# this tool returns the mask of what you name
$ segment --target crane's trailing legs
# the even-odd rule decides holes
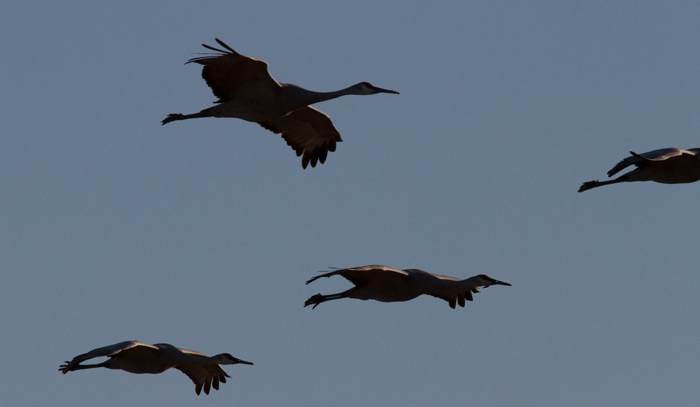
[[[109,360],[102,363],[96,364],[89,364],[85,365],[81,364],[73,364],[69,361],[65,361],[63,365],[59,366],[59,370],[64,374],[70,371],[73,371],[87,369],[104,367],[108,367]]]
[[[177,113],[169,114],[166,118],[162,120],[162,125],[166,124],[173,121],[183,120],[195,118],[199,118],[212,117],[211,109],[207,108],[197,113],[190,114],[184,115],[186,114]]]
[[[596,180],[584,182],[579,189],[578,192],[582,192],[590,189],[606,185],[624,182],[628,182],[629,180],[627,174],[624,175],[613,180],[605,181],[600,181]]]
[[[316,309],[314,308],[321,303],[332,300],[343,299],[341,298],[346,298],[346,295],[349,290],[348,291],[340,293],[327,295],[323,295],[319,293],[315,295],[306,300],[304,307],[314,304],[313,305],[312,309]]]

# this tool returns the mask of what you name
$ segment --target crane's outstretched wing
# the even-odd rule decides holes
[[[408,274],[406,271],[393,268],[388,266],[378,265],[370,265],[359,267],[342,269],[336,270],[319,275],[308,280],[305,284],[308,284],[322,277],[329,277],[335,275],[340,275],[348,280],[355,285],[359,287],[366,285],[372,281],[381,280],[404,280],[408,278]]]
[[[77,365],[84,361],[98,357],[110,357],[127,350],[133,352],[157,353],[159,349],[155,346],[137,341],[126,341],[115,344],[95,349],[83,354],[74,357],[70,362],[66,361],[66,364],[60,366],[59,370],[65,374]]]
[[[402,278],[409,276],[406,271],[382,265],[369,265],[359,267],[340,269],[335,270],[319,275],[308,280],[305,284],[308,284],[322,277],[329,277],[335,275],[340,275],[356,285],[363,285],[370,281],[378,276],[385,276],[389,278],[395,277]]]
[[[617,173],[631,165],[640,166],[647,162],[659,161],[663,161],[673,157],[679,156],[685,153],[690,154],[693,152],[676,148],[666,148],[662,149],[656,150],[640,154],[630,151],[631,156],[624,159],[616,165],[608,172],[608,176],[611,177]]]
[[[268,73],[268,65],[265,61],[241,55],[217,38],[216,40],[225,50],[218,49],[202,43],[204,47],[219,53],[190,59],[186,63],[197,63],[203,65],[202,76],[214,94],[218,99],[217,104],[236,98],[254,98],[259,99],[272,98],[273,93],[280,91],[280,84]]]
[[[219,390],[219,383],[226,383],[226,377],[231,377],[218,365],[199,365],[197,366],[176,366],[174,367],[187,375],[195,385],[195,390],[197,395],[201,394],[202,389],[204,389],[205,394],[209,394],[210,390],[213,386],[214,390]]]
[[[476,287],[469,288],[461,288],[438,290],[427,294],[447,301],[452,309],[455,309],[457,303],[462,307],[464,307],[466,303],[465,301],[473,301],[473,297],[472,293],[480,293],[479,289]]]
[[[457,303],[464,308],[466,301],[473,301],[473,295],[492,285],[500,285],[511,286],[511,284],[494,279],[484,274],[477,275],[464,280],[461,280],[455,277],[432,274],[432,276],[436,277],[440,280],[454,282],[451,284],[437,284],[433,285],[434,288],[430,289],[427,294],[444,300],[448,302],[451,308],[455,308]]]
[[[185,374],[194,382],[196,394],[199,396],[203,388],[206,395],[209,393],[212,386],[215,390],[219,390],[219,383],[226,383],[226,377],[230,377],[220,365],[213,363],[208,364],[179,366],[174,367]],[[208,355],[198,352],[180,348],[181,351],[191,356],[200,357],[208,357]]]
[[[282,136],[289,146],[293,148],[298,156],[302,156],[302,165],[304,170],[310,162],[312,168],[316,166],[317,162],[324,163],[328,153],[336,150],[336,142],[342,142],[341,137],[328,115],[310,106],[306,106],[295,110],[280,118],[258,122],[262,127]]]

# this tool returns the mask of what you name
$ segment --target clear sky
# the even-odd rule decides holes
[[[699,296],[700,184],[670,186],[650,183],[618,184],[577,194],[581,181],[606,178],[606,172],[632,150],[639,153],[665,147],[700,148],[700,2],[424,2],[412,1],[294,2],[41,2],[4,3],[0,21],[0,135],[0,397],[4,406],[428,406],[471,405],[486,406],[697,405],[700,400]],[[320,91],[336,90],[365,80],[401,95],[350,96],[316,105],[333,119],[344,140],[322,166],[302,170],[300,160],[281,138],[255,124],[233,119],[201,119],[159,124],[169,112],[195,113],[216,100],[201,78],[199,65],[182,65],[218,37],[242,54],[266,60],[275,79]],[[304,309],[303,302],[313,294],[341,292],[352,285],[340,277],[304,283],[322,269],[382,264],[466,278],[483,272],[514,286],[488,288],[462,310],[430,296],[393,304],[343,299]],[[104,369],[59,374],[60,363],[94,348],[132,339],[167,343],[212,354],[227,352],[256,364],[226,367],[232,378],[217,391],[197,397],[189,379],[176,370],[157,375],[136,375]]]

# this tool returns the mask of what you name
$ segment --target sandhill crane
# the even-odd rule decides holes
[[[335,275],[340,275],[353,283],[355,287],[340,293],[328,295],[315,294],[306,301],[304,306],[314,305],[312,309],[322,302],[344,298],[352,298],[364,300],[375,300],[383,302],[395,302],[411,300],[421,295],[426,294],[443,299],[454,309],[457,303],[463,308],[466,300],[473,301],[472,293],[479,293],[479,287],[485,288],[491,285],[500,285],[511,286],[511,284],[493,279],[486,275],[482,274],[463,280],[453,277],[433,274],[417,269],[411,269],[401,270],[381,265],[369,265],[369,266],[341,269],[325,273],[306,281],[306,285],[322,277],[329,277]]]
[[[137,341],[127,341],[99,348],[77,356],[58,368],[64,374],[70,371],[103,367],[111,369],[120,369],[131,373],[144,374],[142,373],[157,374],[174,367],[187,375],[196,385],[195,392],[199,395],[203,387],[205,394],[209,394],[210,388],[219,389],[219,382],[225,383],[228,375],[219,365],[245,364],[253,366],[253,363],[238,359],[227,353],[211,356],[195,351],[180,348],[164,343],[151,345]],[[97,357],[110,357],[107,361],[97,364],[83,365],[79,363]]]
[[[362,82],[347,88],[333,92],[316,92],[307,90],[295,85],[277,82],[268,72],[268,65],[265,61],[241,55],[217,38],[216,40],[225,50],[202,44],[206,48],[218,53],[194,58],[187,61],[203,65],[202,77],[218,99],[214,106],[193,114],[170,114],[162,121],[163,125],[172,121],[206,117],[232,117],[258,123],[264,128],[282,136],[298,156],[302,156],[302,165],[305,170],[309,162],[313,168],[317,162],[324,163],[329,151],[335,151],[337,142],[342,142],[340,134],[334,126],[329,116],[309,105],[347,95],[370,95],[380,93],[398,94],[398,92],[376,87],[367,82]]]
[[[577,192],[582,192],[594,188],[605,185],[623,182],[650,181],[667,184],[690,183],[700,180],[700,147],[686,150],[675,148],[666,148],[640,154],[630,151],[631,156],[624,159],[612,168],[608,173],[608,178],[631,165],[635,165],[637,168],[615,179],[607,181],[589,181],[582,184]]]

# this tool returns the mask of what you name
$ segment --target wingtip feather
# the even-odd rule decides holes
[[[216,42],[220,45],[225,48],[232,53],[237,54],[237,52],[235,51],[230,47],[222,41],[220,39],[216,38],[215,37]]]

